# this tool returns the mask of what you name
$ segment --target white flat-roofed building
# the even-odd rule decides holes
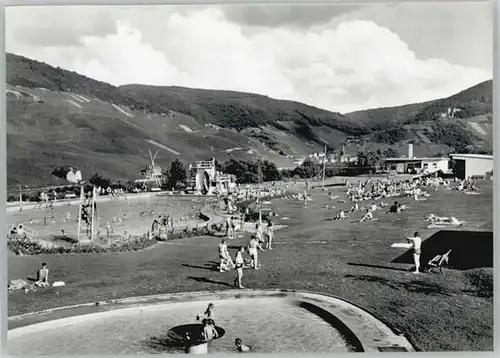
[[[449,172],[449,163],[450,159],[447,157],[415,157],[413,154],[413,143],[408,143],[408,153],[407,157],[391,158],[385,158],[383,161],[383,166],[386,172],[395,172],[399,174],[406,174],[410,173],[414,174],[419,173],[430,173],[441,172],[445,173]]]
[[[442,157],[434,158],[418,158],[414,157],[412,158],[403,157],[399,158],[384,158],[384,167],[386,171],[391,172],[396,172],[400,174],[415,173],[432,173],[441,171],[445,173],[449,171],[449,158]]]
[[[454,161],[454,173],[458,178],[463,179],[470,177],[477,176],[485,176],[487,173],[492,171],[494,166],[493,159],[493,155],[473,154],[463,154],[457,153],[455,154],[450,154],[450,156]]]

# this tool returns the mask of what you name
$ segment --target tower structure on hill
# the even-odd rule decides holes
[[[209,161],[198,161],[189,165],[189,170],[191,174],[191,181],[197,194],[212,195],[216,193],[226,193],[231,190],[236,186],[236,179],[234,175],[226,174],[216,170],[215,158]]]
[[[162,172],[161,167],[155,163],[156,158],[158,154],[157,150],[153,156],[152,152],[149,149],[150,163],[146,169],[143,180],[142,178],[135,181],[138,183],[150,184],[152,187],[152,189],[157,189],[158,191],[161,186],[163,176]]]

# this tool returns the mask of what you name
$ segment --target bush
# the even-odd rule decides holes
[[[151,240],[147,235],[119,240],[107,247],[100,246],[95,244],[85,245],[75,244],[67,246],[49,246],[43,245],[35,239],[12,237],[8,237],[7,244],[9,250],[17,255],[43,255],[66,254],[89,254],[109,252],[116,252],[139,251],[154,245],[159,241],[182,239],[197,236],[214,235],[223,229],[223,225],[220,225],[220,228],[214,227],[210,229],[206,225],[201,227],[191,228],[184,228],[165,231],[160,234],[155,234]]]
[[[477,270],[473,270],[466,272],[466,277],[471,285],[477,289],[477,296],[482,297],[489,298],[493,298],[493,274],[491,269],[481,269]]]
[[[130,240],[114,243],[108,247],[99,246],[94,244],[88,245],[84,245],[76,244],[68,246],[46,246],[37,241],[23,238],[8,238],[7,245],[9,250],[18,255],[43,255],[66,254],[96,253],[109,252],[113,252],[136,251],[144,249],[153,245],[158,241],[154,240],[149,240],[146,236],[130,238]]]

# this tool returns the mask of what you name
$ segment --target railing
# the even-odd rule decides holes
[[[194,168],[201,169],[209,169],[213,168],[215,164],[214,161],[199,161],[194,164],[190,164],[190,169]]]
[[[217,176],[217,180],[224,181],[230,181],[232,179],[230,174],[220,174]]]
[[[22,230],[23,230],[23,232],[26,236],[26,237],[30,239],[34,239],[34,238],[38,237],[38,232],[33,229],[32,229],[28,227],[24,226]]]

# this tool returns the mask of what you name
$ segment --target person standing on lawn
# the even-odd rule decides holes
[[[408,240],[411,244],[412,242],[413,256],[415,265],[415,269],[414,273],[420,273],[419,268],[420,268],[420,264],[421,246],[422,240],[420,237],[418,232],[414,232],[414,237],[409,237]]]
[[[241,289],[246,288],[242,285],[243,269],[244,264],[243,253],[245,249],[241,245],[237,252],[235,259],[235,265],[237,273],[237,276],[234,281],[234,286],[235,286]]]
[[[255,236],[252,236],[250,240],[249,241],[248,248],[249,254],[252,260],[254,269],[259,269],[258,260],[258,250],[264,251],[264,250]]]
[[[234,268],[234,264],[232,260],[228,251],[227,244],[225,239],[224,238],[219,246],[220,270],[220,272],[227,271],[228,271],[232,268]]]
[[[271,220],[268,221],[267,231],[268,241],[267,248],[270,250],[272,250],[272,242],[274,238],[274,228]]]

